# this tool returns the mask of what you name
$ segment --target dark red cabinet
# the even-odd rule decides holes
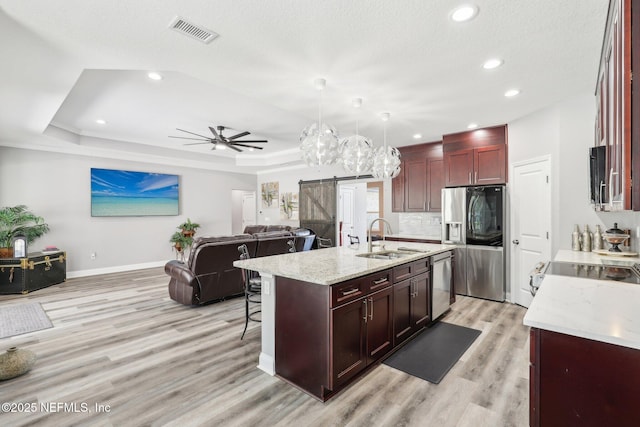
[[[329,286],[320,285],[281,277],[277,278],[275,353],[276,357],[275,366],[276,374],[323,401],[330,397],[364,369],[388,353],[393,348],[393,311],[392,270],[385,270]]]
[[[619,427],[640,425],[640,413],[637,402],[640,391],[640,350],[630,348],[535,328],[531,328],[530,335],[530,426],[614,426]]]
[[[394,283],[393,288],[394,297],[393,318],[393,328],[394,346],[398,345],[411,336],[420,329],[428,324],[431,319],[430,312],[430,266],[429,257],[393,268]]]
[[[443,158],[431,158],[427,160],[427,212],[441,212],[441,191],[444,186],[444,179]]]
[[[450,187],[472,185],[502,184],[507,182],[507,129],[506,125],[447,135],[443,137],[444,167],[444,187]]]
[[[640,110],[640,91],[633,87],[633,70],[640,70],[640,23],[640,0],[611,0],[609,4],[608,16],[602,46],[596,91],[595,145],[607,145],[607,171],[605,183],[609,199],[613,201],[605,208],[616,210],[640,210],[640,197],[631,190],[640,187],[640,174],[632,174],[633,170],[640,170],[640,121],[634,111]]]
[[[442,142],[434,142],[404,147],[400,147],[402,162],[400,175],[392,180],[392,211],[397,212],[437,212],[441,210],[440,201],[443,185]]]
[[[428,161],[424,158],[417,158],[413,157],[408,159],[404,162],[405,174],[405,212],[423,212],[427,210],[426,199],[427,201],[427,170],[426,165]]]

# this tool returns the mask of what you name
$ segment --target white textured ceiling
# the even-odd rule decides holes
[[[0,144],[240,171],[266,169],[298,159],[299,131],[317,119],[319,95],[312,83],[318,76],[328,79],[322,98],[323,120],[336,126],[343,136],[353,134],[357,117],[361,133],[382,144],[381,112],[391,112],[387,135],[388,144],[399,146],[440,139],[443,134],[461,131],[472,121],[483,127],[506,123],[580,93],[593,92],[606,16],[607,0],[476,0],[480,13],[472,22],[457,24],[448,19],[450,11],[462,2],[447,0],[214,0],[32,0],[26,1],[0,0]],[[262,153],[212,152],[208,145],[184,146],[182,140],[167,138],[181,128],[208,135],[208,126],[222,125],[270,140]],[[177,15],[220,34],[211,44],[203,44],[168,29],[169,22]],[[483,70],[482,63],[490,57],[504,58],[504,66],[492,71]],[[162,72],[164,79],[158,83],[145,77],[150,70]],[[515,98],[504,98],[503,93],[514,86],[523,92]],[[350,105],[355,96],[365,100],[360,111]],[[98,117],[109,121],[103,127],[94,122]],[[422,140],[413,140],[414,133],[422,133]]]

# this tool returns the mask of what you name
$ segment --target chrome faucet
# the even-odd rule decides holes
[[[368,231],[369,238],[368,243],[368,252],[372,252],[373,250],[372,237],[371,235],[373,226],[376,221],[380,221],[384,223],[387,227],[389,232],[389,234],[393,234],[391,226],[389,222],[383,218],[375,218],[370,224]],[[385,240],[385,234],[383,229],[382,237],[383,243]],[[382,246],[384,250],[384,242]]]

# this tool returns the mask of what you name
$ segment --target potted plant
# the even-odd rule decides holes
[[[34,214],[24,205],[0,208],[0,258],[9,258],[13,257],[13,248],[11,248],[11,243],[13,238],[18,235],[24,235],[29,244],[49,231],[49,226],[45,223],[43,218]]]
[[[195,233],[196,229],[200,227],[200,225],[196,223],[190,222],[192,221],[188,218],[187,217],[187,221],[182,223],[177,227],[182,230],[182,234],[187,237],[192,237]]]
[[[182,232],[177,231],[171,236],[170,241],[173,245],[176,252],[180,257],[184,259],[184,254],[191,246],[193,242],[193,238],[189,236],[185,236]]]

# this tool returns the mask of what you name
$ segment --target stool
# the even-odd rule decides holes
[[[249,321],[261,322],[261,320],[256,316],[261,313],[261,308],[250,310],[250,304],[259,305],[261,304],[261,278],[251,271],[245,269],[241,269],[244,283],[245,303],[245,324],[241,339],[243,339],[247,329]],[[244,244],[237,247],[240,254],[240,260],[244,260],[251,259],[246,244]]]

